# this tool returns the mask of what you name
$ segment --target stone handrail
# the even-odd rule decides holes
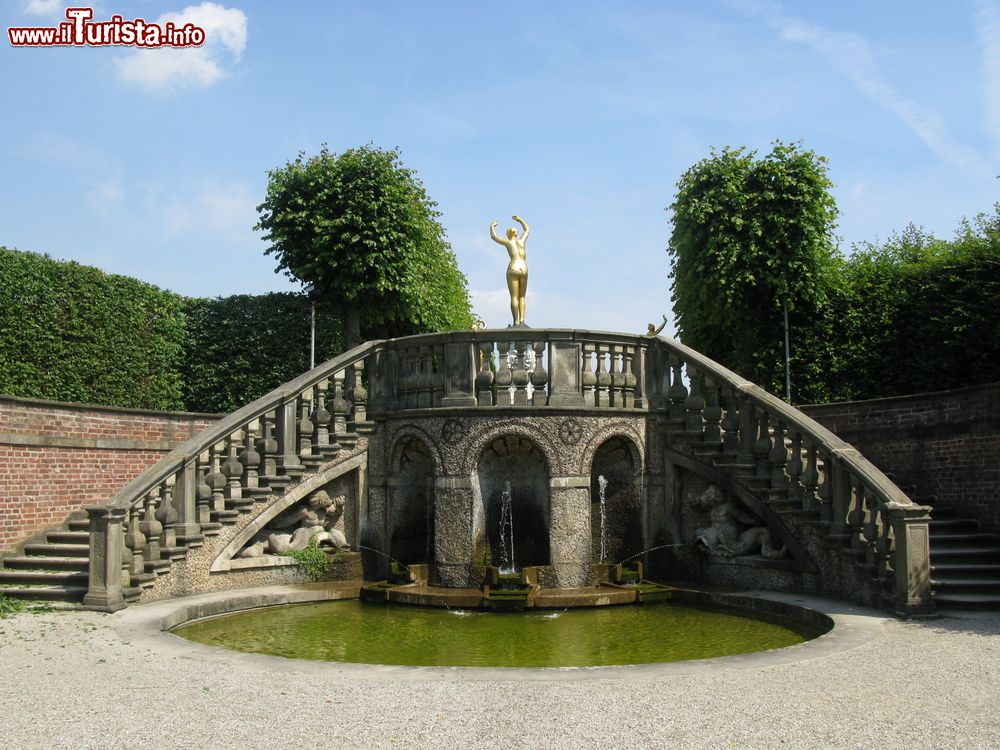
[[[301,474],[303,458],[339,448],[336,436],[346,434],[348,425],[366,425],[366,393],[360,376],[365,360],[382,342],[370,341],[318,366],[238,410],[179,445],[123,487],[107,505],[86,507],[90,522],[90,559],[89,584],[84,606],[107,611],[124,607],[124,581],[145,575],[146,568],[171,551],[201,544],[205,531],[219,527],[215,519],[236,513],[231,509],[253,504],[255,495],[270,492],[269,483],[281,484],[281,475]],[[326,391],[332,389],[333,414],[326,410]]]

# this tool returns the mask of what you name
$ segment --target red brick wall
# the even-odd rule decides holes
[[[19,544],[47,529],[58,527],[71,513],[89,505],[106,503],[116,491],[176,445],[212,424],[218,417],[213,415],[158,412],[29,400],[0,396],[0,551],[13,549]]]
[[[893,473],[897,483],[916,487],[915,495],[938,495],[938,505],[954,505],[964,515],[977,518],[986,530],[1000,531],[1000,382],[949,391],[867,401],[805,406],[802,410],[858,449],[881,469]]]

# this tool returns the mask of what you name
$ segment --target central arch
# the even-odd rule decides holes
[[[550,548],[549,533],[551,518],[548,466],[542,451],[534,441],[522,435],[503,435],[487,444],[477,462],[476,477],[478,485],[474,530],[476,563],[488,564],[503,567],[511,564],[518,569],[528,566],[541,566],[550,564]],[[509,502],[509,517],[504,506]],[[513,560],[509,559],[512,548]]]

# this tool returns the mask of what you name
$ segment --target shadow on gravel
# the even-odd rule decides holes
[[[937,617],[907,620],[906,623],[946,634],[1000,635],[1000,613],[992,612],[946,612]]]

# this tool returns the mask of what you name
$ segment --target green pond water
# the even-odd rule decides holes
[[[779,648],[803,642],[820,634],[817,629],[785,621],[780,623],[671,603],[561,610],[529,610],[520,614],[389,605],[350,600],[268,608],[206,620],[177,628],[173,632],[189,640],[239,651],[313,660],[419,666],[556,667],[620,665],[665,662],[722,656]]]

